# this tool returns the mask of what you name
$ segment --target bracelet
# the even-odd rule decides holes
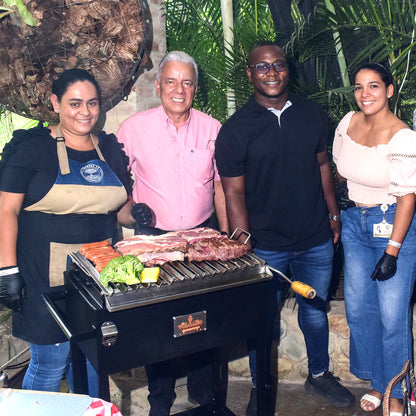
[[[388,243],[388,245],[390,245],[397,248],[401,248],[402,244],[397,242],[390,239]]]
[[[19,273],[19,269],[18,266],[12,266],[10,267],[1,268],[0,271],[0,277],[6,276],[14,274]]]
[[[333,215],[329,214],[329,220],[338,221],[342,220],[341,219],[341,216],[339,215]]]

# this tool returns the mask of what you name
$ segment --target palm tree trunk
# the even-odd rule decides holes
[[[228,59],[233,60],[230,52],[233,48],[234,42],[234,38],[233,29],[234,25],[233,20],[233,4],[232,0],[221,0],[221,9],[223,26],[224,40],[224,46],[225,54]],[[235,111],[235,94],[233,90],[227,85],[227,113],[229,118]]]

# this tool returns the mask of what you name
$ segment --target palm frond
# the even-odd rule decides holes
[[[227,104],[227,88],[234,91],[237,108],[246,101],[252,90],[245,71],[245,61],[248,50],[258,39],[275,39],[274,26],[266,0],[237,0],[233,2],[234,34],[234,45],[224,45],[220,0],[213,0],[209,2],[205,0],[166,0],[165,5],[166,15],[167,47],[168,51],[177,49],[185,51],[195,58],[200,71],[198,91],[195,102],[196,107],[222,121],[228,117]]]
[[[397,105],[403,97],[403,103],[409,102],[406,96],[406,88],[402,87],[402,82],[409,82],[409,75],[416,67],[415,48],[415,33],[416,29],[415,14],[415,2],[408,0],[330,0],[332,8],[326,7],[325,2],[320,2],[312,19],[297,27],[288,47],[300,57],[301,62],[318,61],[317,67],[325,65],[336,57],[336,49],[341,50],[347,63],[347,69],[351,79],[359,65],[369,60],[380,62],[388,66],[402,91],[402,96],[396,95]],[[401,114],[410,125],[412,116],[410,111],[406,110]],[[336,31],[340,34],[336,44],[333,36]],[[337,76],[333,76],[333,81],[337,81]]]

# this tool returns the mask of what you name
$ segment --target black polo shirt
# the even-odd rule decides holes
[[[293,104],[282,113],[279,120],[272,112],[258,104],[253,97],[222,126],[217,139],[215,157],[220,176],[229,177],[245,176],[246,198],[250,230],[255,247],[265,250],[303,250],[314,247],[327,241],[331,236],[331,231],[326,203],[324,199],[317,153],[327,150],[328,130],[328,117],[321,107],[312,101],[291,93],[288,100]]]

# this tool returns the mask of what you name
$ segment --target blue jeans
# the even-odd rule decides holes
[[[286,274],[290,270],[292,278],[312,286],[316,290],[317,296],[313,299],[308,299],[296,294],[298,306],[298,322],[304,336],[306,345],[309,371],[313,374],[319,374],[327,370],[329,366],[329,356],[328,352],[329,332],[328,321],[326,311],[328,292],[332,276],[333,255],[334,251],[331,239],[320,245],[303,251],[268,251],[255,249],[255,254],[262,258],[271,266]],[[256,385],[256,374],[255,369],[256,357],[255,350],[249,350],[249,362],[254,385]],[[281,288],[283,280],[278,276],[274,276],[277,296],[276,303],[276,313],[281,297]]]
[[[73,391],[73,384],[71,358],[69,341],[61,343],[48,345],[30,344],[31,359],[23,380],[22,389],[29,390],[47,391],[54,392],[59,392],[62,379],[65,373],[71,391]],[[91,397],[98,397],[98,376],[88,359],[87,366],[89,393]]]
[[[411,310],[410,303],[415,279],[416,243],[416,222],[414,218],[399,253],[397,264],[397,272],[391,279],[384,281],[373,281],[370,277],[377,262],[383,254],[387,246],[388,238],[373,237],[373,225],[381,222],[383,218],[382,210],[379,206],[370,208],[364,207],[354,207],[342,212],[342,240],[345,258],[344,277],[346,311],[348,324],[350,328],[350,370],[357,378],[370,380],[373,389],[383,394],[389,381],[400,372],[406,359],[412,360]],[[395,204],[389,206],[385,220],[392,225],[396,208]],[[392,391],[392,397],[403,398],[399,385]]]

